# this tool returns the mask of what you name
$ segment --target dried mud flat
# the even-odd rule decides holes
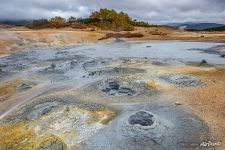
[[[181,54],[186,53],[187,55],[196,54],[195,58],[190,60],[183,56],[177,55],[172,56],[156,57],[154,49],[159,49],[158,45],[153,43],[128,43],[121,41],[101,45],[91,44],[75,46],[66,48],[50,49],[38,48],[16,52],[8,56],[0,58],[0,88],[6,92],[0,92],[0,139],[0,149],[6,150],[11,149],[29,149],[48,150],[100,149],[104,150],[113,149],[180,149],[204,149],[208,148],[219,149],[224,149],[225,122],[224,115],[225,101],[224,97],[225,73],[224,63],[218,66],[224,60],[219,55],[198,53],[197,51],[188,51],[189,47],[181,50]],[[201,65],[201,57],[205,57],[212,63],[208,65]],[[180,46],[188,43],[176,43]],[[107,50],[109,53],[101,53]],[[163,42],[159,45],[167,44]],[[210,141],[212,145],[207,145]],[[139,53],[136,52],[139,47]]]

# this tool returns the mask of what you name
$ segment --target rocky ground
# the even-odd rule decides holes
[[[36,149],[41,150],[50,149],[55,150],[72,149],[103,149],[175,149],[224,149],[225,136],[224,115],[225,101],[224,97],[225,77],[225,69],[224,64],[209,64],[202,60],[190,62],[182,59],[156,58],[151,58],[149,54],[157,45],[147,43],[143,45],[138,45],[133,52],[131,46],[138,43],[125,43],[120,39],[109,44],[89,45],[80,45],[62,48],[43,48],[37,47],[32,49],[16,52],[0,58],[0,119],[0,149],[6,150],[13,149]],[[223,62],[223,58],[217,55],[199,53],[210,60],[215,58]],[[99,49],[112,51],[104,54]],[[197,55],[198,51],[186,51]],[[134,52],[140,47],[138,54]]]
[[[5,55],[10,53],[14,51],[28,48],[43,47],[64,47],[70,45],[76,45],[80,43],[101,42],[106,42],[111,41],[110,37],[128,37],[131,35],[132,38],[128,38],[125,40],[132,41],[138,41],[161,40],[172,40],[195,41],[204,41],[225,42],[225,32],[189,32],[182,30],[162,26],[146,28],[142,27],[136,27],[134,31],[131,32],[131,34],[124,32],[119,32],[121,33],[116,32],[90,28],[84,29],[74,29],[70,28],[56,29],[49,29],[33,30],[23,27],[16,27],[12,26],[0,25],[0,55]],[[121,36],[113,36],[118,34]],[[106,40],[100,40],[104,38]]]

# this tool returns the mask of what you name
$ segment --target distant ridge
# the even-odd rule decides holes
[[[220,26],[222,27],[211,28],[205,30],[207,31],[225,31],[225,26]]]
[[[172,24],[168,24],[168,25],[179,28],[190,30],[204,30],[208,29],[221,27],[225,26],[224,24],[212,23],[170,23]]]
[[[0,21],[1,24],[10,25],[21,26],[29,24],[31,21],[32,20],[2,20],[4,21]]]

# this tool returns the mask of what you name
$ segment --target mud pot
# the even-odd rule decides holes
[[[35,48],[16,52],[0,58],[0,150],[26,149],[49,150],[100,149],[104,150],[113,149],[147,149],[177,149],[181,150],[192,149],[202,149],[201,143],[209,141],[223,143],[225,132],[216,133],[218,127],[210,123],[196,108],[182,99],[188,99],[188,92],[203,89],[210,84],[201,72],[214,71],[218,68],[225,68],[225,59],[214,52],[217,47],[222,47],[220,43],[180,42],[175,41],[139,42],[126,42],[118,39],[111,43],[103,44],[86,44],[54,49]],[[210,65],[195,65],[189,62],[201,63],[203,59]],[[223,149],[223,145],[210,147],[210,148]],[[179,94],[186,89],[187,97]],[[189,49],[201,49],[204,53]],[[214,50],[213,52],[208,52],[210,48]]]

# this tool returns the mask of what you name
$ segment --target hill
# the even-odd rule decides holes
[[[30,20],[2,20],[1,22],[0,20],[0,24],[9,25],[18,26],[22,26],[26,25],[32,21]]]
[[[168,25],[176,27],[179,28],[181,28],[189,30],[204,30],[212,28],[216,28],[224,26],[224,24],[212,23],[172,23]]]
[[[211,28],[204,30],[207,31],[225,31],[225,26],[220,26],[222,27]]]

